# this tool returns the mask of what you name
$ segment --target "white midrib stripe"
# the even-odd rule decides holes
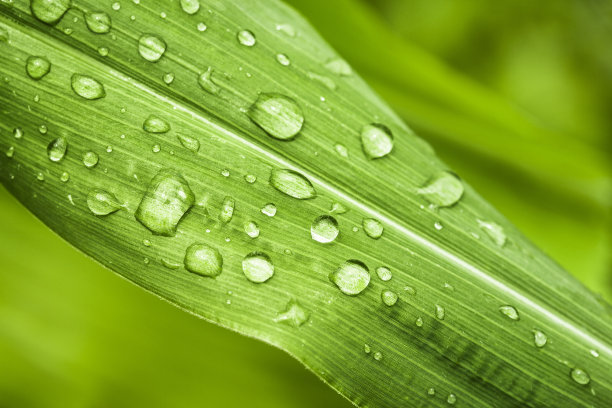
[[[251,142],[191,110],[160,94],[140,83],[114,70],[108,72],[117,78],[134,86],[152,96],[172,106],[172,108],[187,114],[191,117],[197,119],[228,137],[267,157],[285,168],[297,171],[304,175],[311,181],[366,213],[400,232],[412,241],[461,268],[470,274],[533,310],[548,320],[553,322],[578,338],[588,343],[591,347],[599,352],[612,356],[612,348],[590,334],[540,305],[478,268],[432,242],[417,234],[383,214],[361,203],[350,196],[330,185],[324,181],[269,151]]]

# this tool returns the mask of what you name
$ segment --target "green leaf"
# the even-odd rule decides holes
[[[612,320],[608,308],[535,247],[432,154],[428,145],[412,133],[354,72],[293,10],[276,1],[210,2],[194,11],[192,1],[163,5],[127,2],[101,10],[96,2],[80,1],[58,17],[69,1],[28,2],[0,7],[0,28],[7,40],[0,43],[4,63],[0,67],[0,146],[7,154],[0,156],[0,176],[4,186],[58,234],[96,260],[140,286],[198,316],[285,349],[353,403],[362,406],[566,406],[606,406],[611,404]],[[51,64],[50,72],[37,80],[25,74],[29,56],[45,57]],[[101,19],[109,33],[89,29],[82,13],[103,11],[111,17]]]

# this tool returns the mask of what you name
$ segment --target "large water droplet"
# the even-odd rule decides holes
[[[224,199],[219,217],[221,221],[221,222],[226,223],[230,222],[233,216],[234,211],[235,207],[235,201],[232,197],[228,196],[227,195]]]
[[[119,210],[123,206],[116,197],[115,195],[107,191],[100,189],[94,189],[88,194],[87,199],[87,203],[88,207],[93,214],[100,216],[105,216],[115,212]]]
[[[380,238],[383,234],[384,228],[381,222],[375,219],[371,218],[364,218],[362,222],[363,229],[367,236],[371,238],[376,239]]]
[[[256,40],[255,36],[251,31],[247,30],[242,30],[237,33],[237,39],[239,43],[245,46],[250,47],[254,46],[256,44]]]
[[[177,137],[182,146],[191,151],[192,152],[196,153],[199,151],[200,147],[200,142],[196,138],[189,136],[178,134]]]
[[[223,259],[218,250],[205,244],[197,243],[188,247],[186,251],[184,261],[185,269],[196,274],[207,277],[217,277],[222,273]]]
[[[512,320],[519,320],[520,318],[518,311],[513,306],[509,305],[504,305],[499,307],[499,310],[503,315]]]
[[[369,159],[375,159],[383,157],[389,154],[393,148],[393,137],[389,128],[381,124],[374,123],[364,126],[361,130],[361,140],[363,151]]]
[[[244,224],[244,230],[247,235],[251,238],[255,238],[259,237],[260,233],[260,230],[258,224],[253,221],[249,221]]]
[[[443,320],[445,317],[445,310],[443,306],[436,304],[435,307],[435,315],[438,320]]]
[[[294,327],[299,327],[309,320],[309,314],[296,300],[291,300],[287,305],[284,311],[278,314],[274,321],[282,323],[287,324]]]
[[[156,115],[151,114],[147,118],[143,123],[143,129],[150,133],[156,133],[158,134],[163,133],[167,133],[171,128],[170,124],[164,119]]]
[[[445,171],[441,171],[434,176],[424,187],[418,189],[417,193],[423,196],[432,204],[439,207],[446,207],[451,206],[459,201],[462,196],[464,191],[464,187],[462,182],[455,174]]]
[[[396,304],[398,300],[398,296],[395,292],[388,290],[384,290],[381,294],[381,298],[383,302],[385,305],[390,307]]]
[[[30,6],[33,15],[38,19],[48,24],[53,24],[57,23],[72,5],[72,0],[31,0]]]
[[[270,216],[268,217],[273,217],[276,215],[277,211],[276,205],[272,203],[268,203],[262,207],[261,212],[265,215]]]
[[[139,40],[138,49],[139,53],[142,57],[148,61],[152,62],[156,62],[162,57],[166,50],[167,45],[163,39],[153,34],[143,34]]]
[[[256,283],[264,283],[274,275],[274,266],[269,256],[261,252],[251,252],[242,260],[242,269],[244,274],[249,281]]]
[[[501,247],[505,244],[506,240],[506,236],[502,227],[494,222],[488,222],[480,220],[477,220],[478,224],[485,232],[497,245]]]
[[[209,66],[205,72],[199,75],[198,82],[201,88],[207,92],[215,95],[219,94],[221,90],[219,86],[215,84],[212,78],[213,71],[212,67]]]
[[[297,103],[292,99],[284,95],[273,93],[262,93],[251,107],[249,108],[248,113],[249,118],[271,136],[280,140],[289,140],[295,137],[301,131],[304,121],[304,117],[301,109]]]
[[[88,168],[92,168],[96,166],[98,164],[99,158],[98,154],[94,152],[89,151],[85,153],[84,152],[83,158],[82,160],[84,165]]]
[[[49,73],[51,68],[51,64],[49,60],[44,57],[36,56],[29,56],[26,62],[26,71],[29,77],[35,80],[39,80]]]
[[[89,76],[78,74],[73,74],[71,80],[71,86],[74,92],[78,95],[85,99],[94,100],[102,98],[106,96],[106,93],[104,87],[100,82],[93,78]]]
[[[308,199],[316,197],[316,191],[308,179],[301,174],[292,170],[286,169],[273,169],[269,181],[274,188],[283,193],[294,198],[301,199]]]
[[[183,11],[188,14],[192,15],[198,12],[200,8],[200,5],[199,0],[180,0],[180,5]]]
[[[65,137],[62,136],[55,139],[48,144],[47,148],[47,152],[49,159],[53,162],[60,162],[64,157],[68,148],[68,143]]]
[[[108,33],[112,26],[111,20],[110,16],[106,13],[102,11],[97,11],[95,12],[89,12],[85,13],[85,21],[88,29],[94,33],[101,34]]]
[[[547,335],[541,331],[539,330],[535,330],[533,331],[534,339],[534,343],[536,347],[541,348],[545,346],[547,342]]]
[[[383,281],[388,281],[392,279],[392,273],[390,269],[385,266],[381,266],[376,268],[376,272],[379,278]]]
[[[325,66],[329,71],[337,75],[342,76],[349,76],[352,74],[352,70],[350,66],[347,62],[339,58],[335,58],[328,61]]]
[[[362,262],[358,260],[349,260],[344,263],[336,270],[329,275],[329,279],[341,290],[341,292],[347,295],[353,296],[357,295],[368,287],[370,280],[370,275],[367,266]]]
[[[311,227],[311,235],[312,239],[318,242],[323,243],[330,243],[334,241],[337,237],[339,233],[339,229],[337,220],[333,217],[328,215],[323,215],[318,217],[312,222]]]
[[[136,219],[155,234],[166,236],[174,236],[179,222],[191,207],[193,206],[195,199],[194,195],[187,182],[182,176],[170,170],[162,169],[155,176],[152,180],[135,214]]]
[[[590,377],[588,373],[580,368],[573,368],[570,373],[571,378],[577,383],[581,385],[587,385],[590,381]]]

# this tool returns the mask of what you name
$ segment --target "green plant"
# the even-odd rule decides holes
[[[352,402],[369,406],[400,406],[420,404],[470,406],[606,406],[612,399],[609,379],[612,324],[608,308],[535,247],[432,154],[431,147],[414,135],[333,50],[291,9],[273,0],[263,7],[257,2],[213,2],[204,8],[196,1],[173,2],[168,7],[124,2],[100,13],[94,1],[37,0],[1,6],[0,45],[4,58],[1,83],[3,150],[0,172],[3,184],[47,225],[79,249],[136,284],[201,317],[286,350]]]

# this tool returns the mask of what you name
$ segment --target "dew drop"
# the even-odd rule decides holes
[[[167,45],[163,39],[153,34],[144,34],[139,38],[138,50],[141,57],[148,61],[152,62],[156,62],[162,57],[166,50]]]
[[[242,269],[244,274],[249,281],[256,283],[263,283],[270,279],[274,274],[274,266],[269,256],[261,252],[251,252],[242,260]]]
[[[535,330],[533,331],[534,339],[534,343],[536,347],[540,348],[544,347],[547,343],[547,335],[541,331],[539,330]]]
[[[278,323],[283,323],[297,328],[301,326],[308,321],[310,316],[308,312],[295,300],[291,300],[286,306],[284,311],[278,314],[274,321]]]
[[[91,212],[95,215],[101,216],[105,216],[113,213],[119,210],[122,206],[114,194],[102,189],[94,189],[88,194],[87,199],[87,205]]]
[[[180,221],[193,205],[195,200],[194,195],[187,182],[182,176],[168,169],[162,169],[155,175],[142,199],[138,208],[135,214],[135,218],[143,225],[155,234],[166,236],[174,236],[178,225]]]
[[[72,0],[31,0],[30,6],[33,15],[39,20],[48,24],[54,24],[58,22],[72,5]]]
[[[237,39],[240,44],[245,46],[250,47],[254,46],[256,44],[256,40],[255,36],[251,31],[247,30],[242,30],[237,33]]]
[[[296,33],[296,31],[294,27],[290,24],[277,24],[275,28],[276,28],[276,30],[281,32],[286,35],[290,37],[295,37]]]
[[[376,361],[378,361],[382,360],[383,356],[381,352],[375,352],[373,356]]]
[[[337,154],[341,156],[342,157],[347,158],[348,156],[348,150],[344,145],[340,144],[335,144],[334,148]]]
[[[24,132],[21,127],[17,127],[13,129],[13,135],[15,139],[22,139],[24,135]]]
[[[428,389],[427,392],[429,396],[435,396],[436,390],[435,392],[435,388],[432,387]]]
[[[199,22],[196,27],[199,32],[203,32],[207,30],[208,27],[207,26],[204,22]]]
[[[362,262],[358,260],[349,260],[345,262],[336,270],[329,275],[329,279],[339,288],[341,292],[347,295],[354,296],[359,294],[366,289],[370,281],[370,275],[367,266]]]
[[[286,169],[273,169],[269,181],[272,186],[277,190],[291,197],[298,199],[310,199],[316,197],[316,191],[308,179],[301,174],[292,170]]]
[[[249,221],[244,224],[244,230],[247,235],[251,238],[255,238],[259,237],[260,233],[260,230],[258,224],[253,221]]]
[[[445,171],[437,173],[424,187],[418,189],[417,193],[425,198],[432,204],[439,207],[446,207],[451,206],[458,202],[462,196],[464,191],[464,186],[460,179],[455,174]]]
[[[331,90],[336,90],[337,86],[335,82],[330,78],[322,75],[317,74],[313,72],[308,72],[307,75],[308,78],[317,82],[318,82],[323,85],[327,88]]]
[[[175,74],[171,72],[168,72],[164,74],[162,78],[165,84],[166,83],[168,85],[172,84],[175,78]]]
[[[147,118],[143,123],[143,128],[146,132],[159,134],[163,133],[167,133],[171,128],[170,124],[164,119],[158,116],[151,114]]]
[[[590,350],[590,354],[595,358],[598,358],[599,356],[599,352],[596,350]]]
[[[363,218],[362,223],[363,229],[367,236],[374,239],[378,239],[383,235],[384,228],[381,222],[375,219],[371,218]]]
[[[108,33],[112,27],[111,18],[107,13],[100,11],[90,12],[85,13],[85,21],[87,26],[90,31],[94,33],[101,34]]]
[[[183,11],[188,14],[192,15],[198,12],[200,8],[200,5],[199,0],[180,0],[180,5]]]
[[[333,202],[330,211],[332,213],[339,214],[343,214],[347,212],[348,212],[348,210],[343,204],[338,202]]]
[[[381,294],[381,298],[384,304],[389,307],[393,306],[397,303],[398,299],[398,295],[394,292],[389,290],[383,290]]]
[[[188,150],[194,153],[198,152],[200,148],[200,142],[196,138],[189,136],[178,134],[177,137],[182,146]]]
[[[520,317],[518,311],[512,306],[508,305],[504,305],[499,307],[499,311],[505,316],[510,319],[516,321],[520,319]]]
[[[312,239],[320,243],[330,243],[334,241],[337,237],[339,233],[339,229],[337,220],[333,217],[328,215],[323,215],[318,217],[312,222],[311,227],[311,235]]]
[[[262,207],[261,212],[265,215],[270,216],[268,217],[273,217],[276,215],[277,211],[276,205],[272,203],[268,203]]]
[[[60,177],[60,181],[64,183],[68,182],[70,179],[70,174],[67,172],[63,172]]]
[[[418,327],[422,327],[424,322],[423,321],[422,317],[418,317],[415,321],[415,325]]]
[[[590,381],[590,377],[587,372],[579,368],[573,368],[570,373],[571,378],[577,383],[581,385],[587,385]]]
[[[188,247],[186,251],[184,261],[185,269],[190,272],[207,277],[216,277],[220,275],[222,271],[223,262],[223,258],[217,249],[202,243],[195,243]]]
[[[437,304],[435,306],[435,315],[438,320],[443,320],[445,317],[445,308]]]
[[[38,56],[29,56],[26,61],[26,72],[31,79],[37,80],[41,79],[50,72],[51,67],[51,63],[47,58]]]
[[[457,399],[455,395],[456,394],[449,394],[447,398],[447,403],[451,405],[453,405],[455,404]]]
[[[252,184],[256,182],[257,181],[257,177],[256,176],[251,174],[248,174],[244,176],[244,178],[247,183]]]
[[[112,5],[112,9],[115,11],[119,11],[121,8],[121,4],[118,2],[114,2]]]
[[[379,266],[375,270],[379,278],[383,281],[388,281],[392,279],[392,273],[390,269],[388,267],[384,266]]]
[[[179,263],[163,258],[161,258],[160,261],[163,266],[169,269],[175,270],[179,268],[181,266]]]
[[[502,227],[496,223],[492,222],[488,222],[480,220],[477,220],[479,227],[484,230],[487,235],[494,241],[497,246],[502,247],[505,243],[507,239],[504,231]]]
[[[371,348],[368,344],[364,344],[364,351],[366,354],[370,354],[371,352]]]
[[[203,90],[211,94],[215,95],[219,94],[221,90],[219,86],[214,83],[212,77],[213,71],[212,67],[209,66],[205,72],[199,75],[198,79],[198,83]]]
[[[221,175],[225,177],[229,177],[230,175],[230,171],[228,169],[224,169],[221,171]]]
[[[82,160],[84,165],[88,168],[92,168],[96,166],[98,164],[99,160],[99,156],[95,152],[89,151],[85,153],[84,154]]]
[[[328,70],[334,74],[341,76],[348,76],[352,75],[352,70],[350,66],[347,62],[339,58],[335,58],[328,61],[325,66]]]
[[[284,66],[288,66],[292,63],[291,62],[288,56],[285,54],[284,54],[281,53],[276,55],[276,61],[280,64]]]
[[[364,152],[369,159],[375,159],[383,157],[389,154],[393,148],[393,137],[389,128],[381,124],[374,123],[365,126],[362,128],[360,133],[362,146]]]
[[[15,150],[14,146],[9,146],[5,153],[6,157],[9,158],[13,158],[14,156]]]
[[[219,217],[221,221],[221,222],[226,223],[230,222],[233,216],[235,207],[235,201],[232,197],[228,196],[227,195],[224,199]]]
[[[44,173],[40,172],[38,172],[36,178],[40,181],[44,181],[45,179]]]
[[[106,93],[104,87],[100,82],[93,78],[89,76],[78,74],[73,74],[71,80],[71,86],[74,92],[78,95],[85,99],[94,100],[102,98],[106,96]]]
[[[99,47],[98,50],[99,55],[106,57],[109,53],[109,49],[106,47]]]
[[[55,139],[48,144],[47,149],[48,158],[53,162],[60,162],[64,157],[68,148],[68,143],[65,137],[62,136]]]
[[[437,220],[434,224],[434,228],[438,231],[442,230],[444,228],[442,224],[438,221]]]
[[[273,93],[262,93],[255,102],[250,107],[248,111],[248,115],[250,119],[272,137],[281,140],[289,140],[295,137],[301,131],[304,121],[304,117],[301,109],[297,103],[292,99],[284,95]]]
[[[43,124],[41,125],[40,125],[38,129],[40,134],[46,134],[48,130],[47,126]]]

